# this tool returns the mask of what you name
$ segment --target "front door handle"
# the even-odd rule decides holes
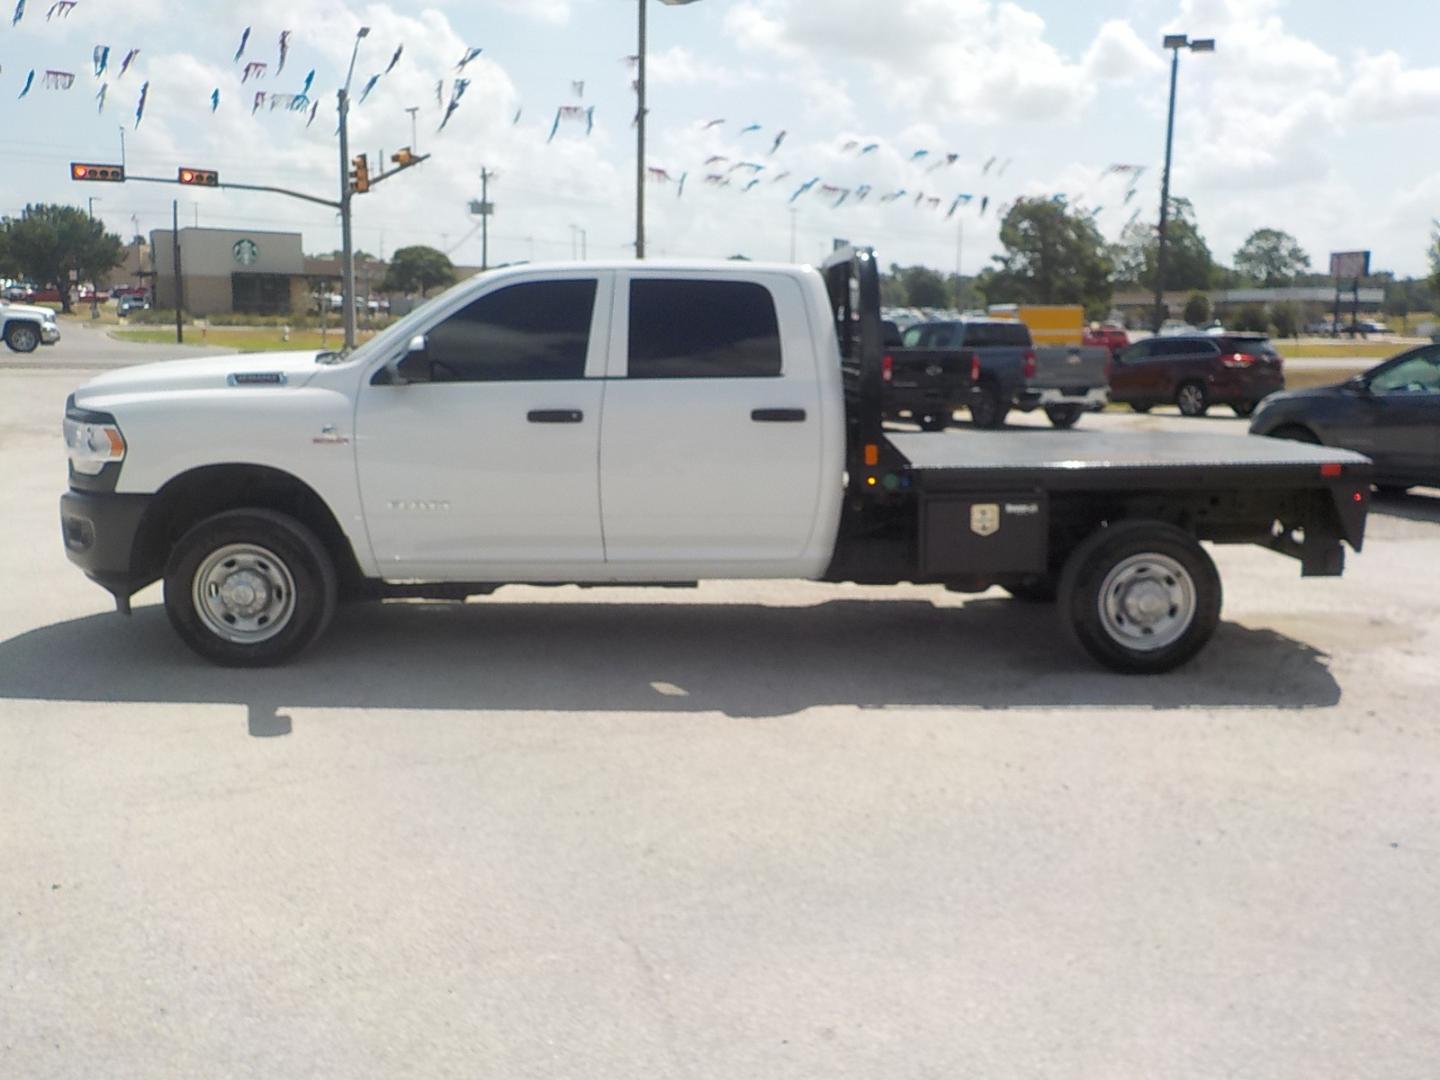
[[[751,419],[756,422],[805,422],[807,415],[806,410],[798,408],[762,408],[752,410]]]
[[[552,424],[569,423],[581,423],[583,419],[583,412],[579,410],[555,409],[557,410],[533,410],[527,413],[527,420],[532,423]]]

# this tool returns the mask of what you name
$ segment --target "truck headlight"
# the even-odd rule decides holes
[[[66,412],[63,428],[69,462],[75,472],[89,476],[98,475],[108,463],[123,461],[127,444],[113,416],[69,406]]]

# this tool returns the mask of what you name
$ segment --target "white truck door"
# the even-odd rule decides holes
[[[785,574],[806,548],[816,522],[822,476],[821,390],[817,380],[815,334],[808,322],[802,289],[792,277],[759,273],[749,279],[704,271],[640,270],[617,274],[607,390],[601,437],[601,496],[608,563],[623,578],[625,567],[690,565],[720,575],[729,567],[758,576]]]
[[[475,580],[489,575],[563,579],[603,568],[598,482],[598,452],[612,274],[580,273],[560,279],[503,282],[440,319],[425,335],[433,381],[388,385],[383,366],[362,387],[357,406],[356,427],[359,486],[369,538],[382,576]]]

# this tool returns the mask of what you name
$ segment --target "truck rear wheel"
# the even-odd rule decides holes
[[[987,381],[981,383],[972,390],[969,406],[972,422],[979,427],[989,429],[999,428],[1003,425],[1010,408],[1009,403],[1003,400],[999,390],[995,383]]]
[[[29,353],[34,351],[40,343],[40,332],[37,326],[31,323],[19,322],[12,322],[5,331],[5,341],[9,348],[17,353]]]
[[[1053,405],[1045,407],[1045,413],[1054,427],[1064,429],[1073,427],[1079,420],[1083,411],[1078,405]]]
[[[1131,402],[1130,407],[1134,412],[1142,414],[1150,412],[1153,407],[1153,403],[1147,402]]]
[[[202,521],[185,533],[172,551],[164,580],[165,607],[171,624],[185,643],[200,656],[224,666],[267,666],[288,661],[321,635],[333,616],[337,601],[337,579],[331,558],[313,532],[293,517],[263,509],[225,511]]]
[[[1122,673],[1146,674],[1170,671],[1194,657],[1209,640],[1218,626],[1222,594],[1219,576],[1212,560],[1192,535],[1161,522],[1123,522],[1094,532],[1070,555],[1060,579],[1058,595],[1062,625],[1075,642],[1100,664]]]

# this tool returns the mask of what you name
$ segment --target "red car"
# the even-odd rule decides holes
[[[1117,355],[1130,344],[1128,335],[1123,327],[1108,325],[1095,326],[1085,331],[1081,344],[1086,347],[1102,347],[1108,349],[1113,357]]]
[[[1132,345],[1115,358],[1110,377],[1110,401],[1129,404],[1136,412],[1145,412],[1156,405],[1174,403],[1185,416],[1203,416],[1211,405],[1228,404],[1238,416],[1249,416],[1265,396],[1284,389],[1283,360],[1264,334],[1228,333],[1217,335],[1183,335],[1155,337]]]

